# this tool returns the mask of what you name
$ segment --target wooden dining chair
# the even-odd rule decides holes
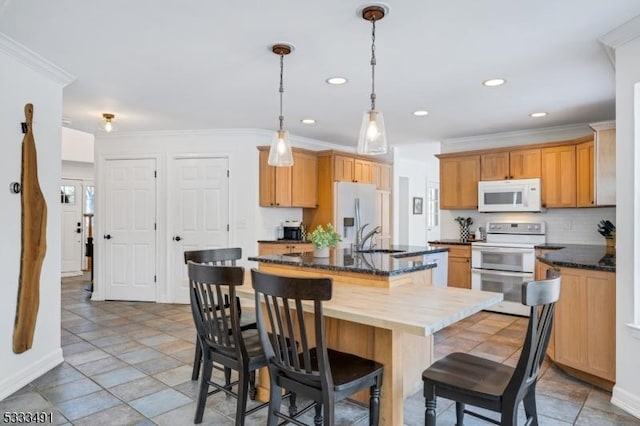
[[[257,324],[269,371],[270,383],[270,400],[267,426],[276,426],[280,419],[299,425],[305,425],[298,420],[300,415],[315,407],[314,425],[335,425],[335,402],[360,390],[370,388],[369,411],[369,425],[377,425],[379,421],[379,405],[383,366],[377,362],[354,355],[327,348],[323,314],[323,302],[332,299],[332,280],[328,278],[298,278],[270,275],[251,269],[252,283],[255,292]],[[298,412],[296,416],[286,415],[280,411],[282,388],[311,399],[314,402]],[[287,341],[297,340],[299,352],[295,357],[287,348]]]
[[[236,261],[242,258],[242,248],[218,248],[216,249],[208,249],[188,251],[184,251],[184,261],[186,265],[190,261],[198,263],[220,266],[236,266]],[[256,329],[256,323],[254,315],[246,313],[243,315],[240,304],[239,298],[235,298],[240,318],[240,326],[241,330]],[[196,339],[196,346],[195,350],[192,374],[192,380],[197,380],[201,368],[202,354],[198,339]],[[230,370],[225,369],[225,374],[226,384],[230,383]],[[228,310],[229,305],[229,301],[226,297],[224,305]],[[255,395],[252,392],[251,396],[253,400]]]
[[[515,368],[466,353],[452,353],[437,361],[423,372],[425,407],[425,426],[436,426],[436,396],[450,399],[456,402],[456,425],[462,426],[465,413],[499,425],[517,425],[517,412],[519,404],[523,401],[528,424],[537,425],[537,413],[535,397],[535,389],[540,368],[548,345],[553,321],[555,305],[559,297],[561,284],[560,277],[525,283],[522,290],[522,303],[530,307],[530,314],[527,331],[520,357]],[[497,421],[464,408],[466,404],[490,410],[501,414],[501,420]]]
[[[236,426],[244,425],[245,416],[265,406],[266,403],[247,410],[247,398],[250,386],[255,389],[255,370],[266,365],[266,360],[256,329],[241,330],[238,305],[234,303],[229,304],[229,309],[219,309],[225,302],[226,297],[233,301],[236,296],[236,287],[242,285],[244,280],[244,268],[231,266],[214,266],[188,261],[188,272],[190,287],[191,308],[202,354],[203,368],[199,389],[194,423],[201,423],[207,397],[221,391],[238,399],[236,411]],[[212,380],[213,362],[223,365],[227,371],[234,370],[238,372],[239,379],[231,384],[225,376],[225,385],[220,385]],[[231,388],[237,384],[237,391],[233,392]],[[211,385],[215,390],[208,392]]]

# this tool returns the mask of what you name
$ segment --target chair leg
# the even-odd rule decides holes
[[[436,398],[435,385],[425,383],[424,387],[425,403],[425,426],[436,426]]]
[[[535,396],[535,389],[533,386],[525,396],[523,400],[527,420],[531,419],[531,426],[537,426],[538,424],[536,403]]]
[[[231,369],[227,367],[224,367],[225,384],[228,388],[231,382]]]
[[[456,426],[463,426],[463,424],[465,404],[460,402],[456,402]]]
[[[506,426],[513,426],[517,425],[517,405],[509,404],[503,406],[501,418],[501,425]]]
[[[289,401],[289,416],[291,417],[295,417],[297,413],[296,399],[297,397],[296,393],[292,392],[290,392]]]
[[[237,394],[237,404],[235,426],[244,426],[246,410],[247,403],[247,399],[249,383],[249,373],[247,369],[240,369],[239,374]],[[225,375],[227,369],[225,367]]]
[[[322,408],[323,408],[322,404],[318,403],[315,407],[314,425],[318,426],[322,426],[323,425]]]
[[[200,342],[198,337],[196,340],[195,351],[193,366],[192,376],[191,380],[198,380],[199,372],[201,366],[202,358],[202,352]]]
[[[209,359],[205,359],[202,374],[200,380],[200,385],[198,394],[198,398],[195,416],[194,417],[194,423],[198,424],[202,422],[203,413],[205,408],[206,401],[208,394],[209,386],[208,382],[210,381],[212,372],[213,364]]]
[[[270,396],[268,410],[267,426],[277,426],[279,419],[276,415],[280,410],[282,402],[282,388],[276,385],[273,380],[270,380]]]
[[[257,395],[256,380],[256,374],[255,370],[250,372],[249,377],[249,397],[251,400],[255,400]]]
[[[380,389],[377,383],[370,387],[369,415],[369,426],[378,426],[379,422],[380,408],[379,410],[380,398]]]

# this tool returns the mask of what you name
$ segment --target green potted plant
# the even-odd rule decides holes
[[[314,257],[329,257],[329,248],[334,248],[341,239],[340,235],[335,231],[331,223],[328,223],[324,229],[322,225],[319,225],[309,236],[310,241],[314,244]]]

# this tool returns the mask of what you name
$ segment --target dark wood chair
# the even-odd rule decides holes
[[[522,303],[531,307],[527,331],[520,357],[515,368],[466,353],[452,353],[437,361],[423,372],[425,407],[425,426],[436,426],[436,397],[439,396],[456,401],[457,426],[463,425],[463,418],[466,413],[495,424],[504,425],[517,425],[517,412],[519,404],[523,401],[528,424],[537,425],[537,414],[535,396],[535,389],[539,371],[548,345],[554,314],[555,303],[560,295],[560,277],[525,283],[522,292]],[[465,404],[487,409],[501,414],[501,420],[498,421],[465,409]]]
[[[267,403],[255,407],[250,410],[246,410],[248,392],[250,386],[255,389],[255,370],[266,365],[266,359],[256,330],[241,330],[238,305],[234,303],[229,304],[229,309],[220,309],[227,296],[231,301],[236,299],[236,286],[242,285],[244,280],[244,268],[231,266],[215,266],[188,261],[188,272],[190,286],[191,308],[202,352],[203,368],[199,389],[194,423],[201,423],[207,397],[221,391],[237,398],[236,421],[237,426],[244,424],[245,415],[267,405]],[[226,371],[237,370],[239,379],[231,384],[227,378],[224,385],[217,384],[211,379],[214,362],[223,365]],[[238,386],[235,393],[231,390],[234,385]],[[209,393],[210,385],[215,389]]]
[[[184,260],[186,265],[190,261],[198,263],[220,266],[236,266],[236,261],[242,258],[242,248],[219,248],[217,249],[209,249],[189,251],[184,251]],[[243,316],[240,304],[240,300],[237,297],[236,302],[240,316],[240,326],[241,330],[256,329],[256,321],[254,315],[245,313]],[[201,349],[197,338],[192,373],[192,380],[197,380],[201,369],[202,355]],[[226,384],[230,384],[230,370],[225,369]],[[229,301],[226,297],[224,306],[228,309],[229,305]],[[252,392],[252,400],[255,394]]]
[[[276,426],[280,419],[299,425],[305,425],[296,419],[299,415],[315,407],[314,425],[335,425],[335,402],[360,390],[370,388],[369,425],[377,425],[379,421],[379,403],[383,366],[377,362],[354,355],[329,349],[326,345],[322,303],[332,298],[332,280],[328,278],[301,278],[285,277],[267,274],[252,269],[252,282],[255,292],[258,329],[268,365],[270,380],[270,397],[268,426]],[[295,417],[280,412],[282,389],[287,389],[296,394],[305,396],[315,402],[296,413]],[[295,357],[287,349],[287,341],[297,340],[299,352]],[[303,302],[305,311],[314,316],[303,315]]]

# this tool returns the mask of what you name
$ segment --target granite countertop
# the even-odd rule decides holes
[[[338,271],[352,272],[385,276],[399,275],[422,270],[434,268],[438,264],[415,258],[421,255],[448,251],[445,249],[427,246],[413,246],[393,245],[385,250],[397,250],[397,252],[354,252],[349,249],[339,249],[331,250],[330,258],[315,258],[312,253],[300,253],[278,254],[249,257],[247,260],[268,263]]]
[[[543,249],[554,250],[538,257],[538,259],[553,266],[595,270],[607,272],[616,272],[616,255],[608,253],[605,246],[593,245],[563,244],[542,244],[535,247],[537,249]]]

